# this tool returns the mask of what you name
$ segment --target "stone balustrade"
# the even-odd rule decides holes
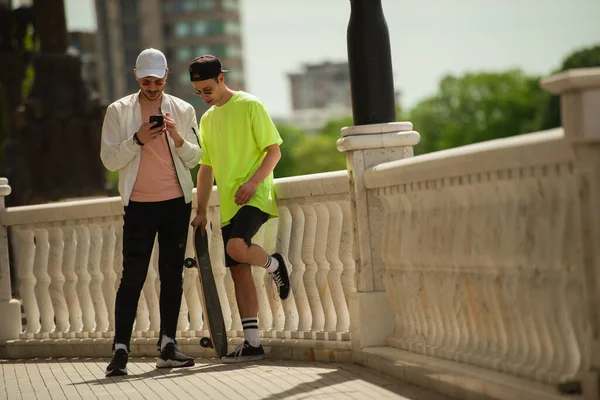
[[[396,333],[387,341],[389,346],[427,355],[475,365],[549,383],[580,378],[590,365],[589,326],[584,317],[586,292],[581,249],[582,232],[574,164],[574,151],[564,137],[562,129],[548,131],[468,146],[405,160],[379,164],[364,173],[367,191],[380,200],[384,213],[382,256],[386,266],[385,283],[387,297],[394,311]]]
[[[19,339],[111,339],[114,334],[114,302],[122,271],[122,240],[123,208],[119,197],[12,208],[3,213],[2,223],[10,229],[14,267],[27,323],[25,329],[19,335]],[[280,217],[267,222],[253,239],[269,252],[280,252],[288,260],[293,294],[289,300],[281,302],[271,278],[263,269],[255,268],[253,272],[259,296],[259,328],[261,336],[268,339],[306,339],[313,341],[341,342],[350,345],[348,299],[356,291],[352,253],[353,227],[348,196],[348,178],[345,171],[276,180]],[[220,226],[218,193],[216,189],[209,204],[209,243],[214,272],[229,336],[234,339],[244,337],[238,312],[232,279],[224,264],[224,252]],[[133,335],[134,339],[157,339],[160,322],[159,309],[158,246],[156,242],[139,304]],[[184,295],[178,323],[178,337],[197,338],[208,334],[203,325],[200,286],[196,269],[185,269],[184,274]],[[193,257],[192,230],[190,226],[186,257]]]

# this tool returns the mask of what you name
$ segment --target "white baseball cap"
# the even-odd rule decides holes
[[[163,78],[166,74],[167,66],[167,62],[166,58],[162,52],[152,47],[141,52],[138,56],[136,62],[136,74],[138,78],[152,77]]]

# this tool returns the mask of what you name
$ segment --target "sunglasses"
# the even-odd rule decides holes
[[[153,84],[156,86],[161,86],[165,84],[165,82],[163,81],[156,81],[152,82],[148,81],[143,81],[141,82],[140,82],[142,86],[149,86]]]

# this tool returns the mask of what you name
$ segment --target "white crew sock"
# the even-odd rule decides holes
[[[279,263],[277,259],[269,255],[267,255],[267,260],[264,266],[264,267],[269,273],[273,273],[278,269]]]
[[[260,345],[260,342],[258,330],[258,317],[254,318],[242,318],[242,324],[244,331],[244,337],[252,347],[257,347]]]

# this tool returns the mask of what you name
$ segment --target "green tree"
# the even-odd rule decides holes
[[[295,152],[297,147],[306,140],[306,133],[289,125],[284,124],[276,126],[283,141],[281,148],[282,156],[274,171],[275,178],[287,177],[296,175],[297,167],[297,159],[295,156]]]
[[[281,148],[282,156],[274,172],[276,178],[324,172],[334,171],[346,168],[344,154],[338,151],[336,147],[336,142],[340,137],[341,128],[353,125],[353,117],[349,116],[327,122],[320,131],[314,134],[310,134],[288,125],[277,125],[278,130],[283,140]]]
[[[577,68],[585,68],[600,67],[600,45],[596,45],[591,47],[575,51],[567,56],[563,61],[559,69],[554,72],[556,73]],[[546,102],[542,116],[542,120],[540,129],[548,129],[561,126],[560,105],[560,96],[549,96]]]
[[[337,138],[325,135],[319,135],[310,137],[296,148],[294,156],[298,162],[294,175],[303,175],[317,173],[336,171],[346,169],[345,158],[344,154],[338,151],[336,147],[336,142]]]
[[[539,78],[525,75],[521,70],[511,70],[499,73],[471,73],[460,76],[447,76],[441,80],[438,93],[415,106],[410,113],[410,119],[421,134],[421,144],[416,148],[417,153],[423,153],[535,131],[539,127],[540,110],[548,95],[539,88]]]

